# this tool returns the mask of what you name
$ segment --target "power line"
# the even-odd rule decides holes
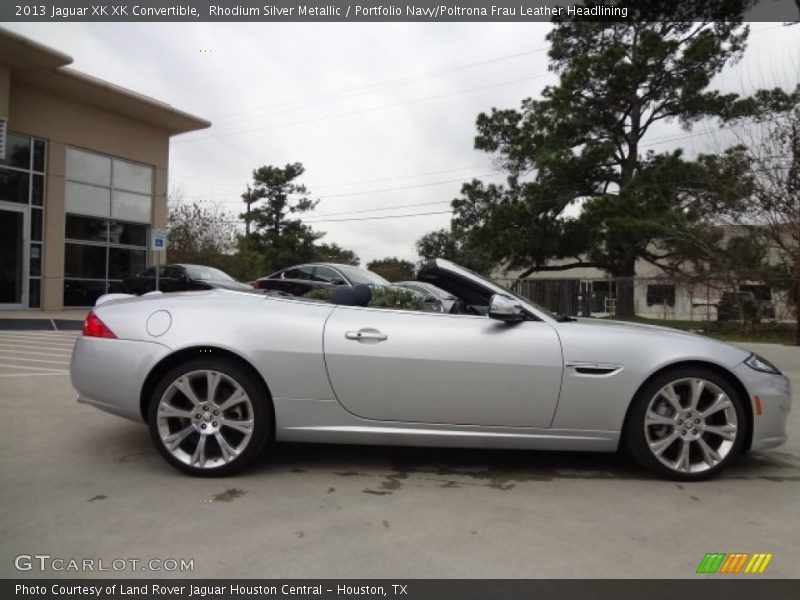
[[[382,110],[416,104],[433,100],[441,99],[484,90],[520,83],[551,76],[549,72],[529,77],[460,90],[453,92],[420,98],[391,104],[381,105],[340,113],[329,115],[307,120],[240,130],[214,135],[176,139],[171,143],[175,144],[222,138],[271,129],[277,129],[308,124],[362,114]]]
[[[451,214],[453,210],[448,210],[446,211],[425,212],[419,213],[413,213],[401,215],[393,215],[355,218],[336,219],[314,220],[303,220],[303,223],[310,224],[329,222],[363,221],[372,220],[380,220],[415,217],[445,214]]]
[[[501,56],[456,66],[414,76],[396,79],[358,87],[345,92],[331,92],[326,94],[306,97],[305,99],[280,103],[274,106],[272,110],[264,106],[244,111],[240,111],[213,116],[208,119],[224,119],[231,116],[265,113],[260,115],[261,117],[290,112],[299,108],[286,108],[295,106],[305,108],[326,103],[331,100],[335,100],[357,96],[374,91],[383,90],[410,84],[421,80],[439,77],[446,74],[514,59],[544,52],[547,47]],[[224,123],[223,127],[232,123]]]

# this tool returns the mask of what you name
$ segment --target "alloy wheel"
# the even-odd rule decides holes
[[[212,469],[229,464],[243,453],[252,439],[254,427],[254,416],[252,400],[241,385],[227,374],[214,370],[197,370],[180,375],[166,388],[159,401],[157,412],[157,432],[164,447],[177,461],[195,468]]]
[[[729,455],[735,444],[739,424],[735,407],[728,394],[717,385],[705,379],[694,377],[674,380],[663,387],[650,399],[645,413],[644,426],[645,440],[653,456],[666,467],[677,473],[701,473],[715,467]]]

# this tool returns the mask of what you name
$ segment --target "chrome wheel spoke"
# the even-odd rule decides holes
[[[705,387],[705,381],[698,379],[693,379],[691,382],[691,393],[689,405],[689,408],[696,409]]]
[[[666,426],[674,428],[676,424],[672,418],[662,415],[651,410],[647,412],[646,419],[646,426]]]
[[[678,457],[674,464],[674,468],[679,471],[689,472],[691,466],[690,459],[690,442],[686,440],[683,440],[680,452]]]
[[[201,404],[201,400],[197,397],[191,385],[189,380],[185,375],[174,382],[173,386],[177,389],[189,400],[195,405]]]
[[[190,462],[191,465],[196,465],[200,467],[204,467],[206,462],[206,455],[205,451],[206,441],[208,436],[204,435],[201,435],[197,445],[191,457]]]
[[[221,433],[222,432],[217,431],[214,435],[217,442],[223,455],[223,459],[226,463],[229,462],[238,455],[238,451],[230,445]]]
[[[215,398],[218,386],[221,380],[221,374],[215,371],[209,371],[206,373],[207,387],[207,393],[206,397],[207,401],[213,402]]]
[[[737,427],[731,424],[725,424],[727,425],[717,426],[709,425],[705,426],[705,431],[712,434],[719,436],[726,440],[731,441],[735,439],[736,435]]]
[[[683,408],[680,403],[680,400],[672,383],[661,390],[660,394],[666,399],[675,411],[679,413]]]
[[[731,407],[732,405],[729,399],[726,394],[720,392],[711,405],[701,413],[701,417],[704,419],[713,414]]]
[[[195,430],[194,425],[188,425],[187,427],[169,435],[163,439],[165,445],[172,451],[178,448],[184,439]]]
[[[166,403],[162,403],[159,407],[159,411],[158,416],[165,418],[181,418],[192,419],[193,411],[182,409]]]
[[[219,410],[223,412],[242,402],[249,401],[249,399],[242,389],[237,388],[223,403],[219,405]]]
[[[649,444],[652,451],[655,455],[660,456],[678,439],[679,435],[677,431],[673,431],[673,432],[664,438],[656,441]]]
[[[709,466],[713,466],[719,462],[721,458],[718,452],[709,446],[709,444],[701,437],[697,438],[697,442],[701,450],[705,463]]]
[[[247,435],[251,434],[253,430],[254,425],[252,420],[240,420],[222,419],[220,423],[222,427],[228,427],[235,430]]]

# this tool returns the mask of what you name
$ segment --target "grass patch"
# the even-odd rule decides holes
[[[661,326],[686,331],[690,331],[723,341],[736,342],[767,343],[790,345],[795,345],[795,325],[791,323],[764,323],[756,325],[748,324],[746,331],[742,324],[737,322],[695,321],[650,319],[642,317],[613,317],[606,317],[610,320],[615,320]]]

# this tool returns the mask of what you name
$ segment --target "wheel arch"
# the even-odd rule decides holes
[[[271,391],[263,376],[248,360],[232,351],[214,346],[200,345],[181,349],[165,357],[154,366],[148,374],[142,386],[140,394],[140,415],[146,424],[151,397],[159,381],[172,369],[188,360],[201,357],[207,357],[220,358],[231,361],[247,371],[262,388],[266,394],[267,406],[271,413],[272,430],[269,435],[274,435],[275,417]]]
[[[700,360],[686,360],[665,365],[650,374],[640,385],[629,401],[624,420],[620,437],[620,447],[622,447],[627,429],[629,416],[635,399],[644,387],[657,377],[672,370],[689,367],[700,367],[713,371],[722,377],[737,390],[742,400],[747,422],[744,442],[741,449],[746,452],[751,448],[754,418],[752,405],[748,391],[739,378],[730,370],[716,363]]]

